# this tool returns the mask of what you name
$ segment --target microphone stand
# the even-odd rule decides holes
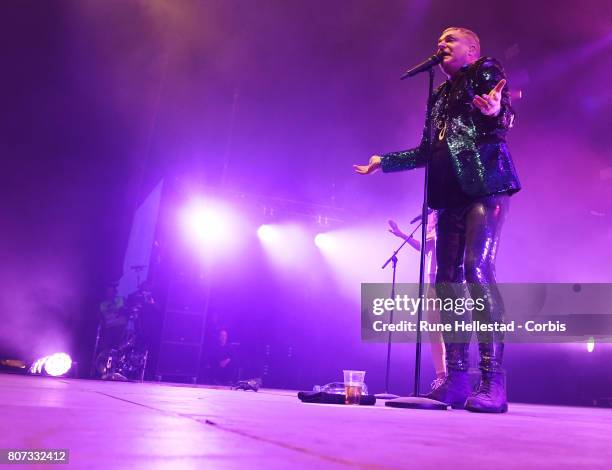
[[[102,324],[101,321],[98,324],[95,342],[92,360],[90,366],[89,377],[93,379],[96,372],[96,362],[101,335]]]
[[[399,396],[394,394],[389,393],[390,362],[392,338],[392,333],[391,329],[388,333],[387,350],[386,366],[385,385],[384,392],[382,393],[375,394],[376,399],[380,399],[387,400],[399,398]],[[421,225],[421,222],[404,241],[393,253],[386,261],[383,265],[381,269],[385,269],[390,262],[392,262],[392,279],[391,298],[395,299],[396,275],[396,269],[398,260],[397,255],[416,231]],[[394,312],[394,308],[390,311],[389,324],[393,323]]]
[[[432,141],[431,131],[432,109],[433,105],[432,101],[433,91],[434,70],[433,66],[428,69],[429,77],[429,87],[427,105],[425,133],[425,152],[426,160],[424,182],[424,191],[421,221],[421,242],[420,261],[419,284],[419,298],[424,299],[425,255],[425,251],[428,215],[428,195],[429,169],[431,158]],[[439,410],[448,410],[448,405],[439,401],[419,396],[421,355],[421,338],[420,323],[422,319],[422,302],[419,302],[417,310],[417,327],[415,361],[415,376],[413,396],[409,397],[402,397],[387,401],[385,405],[390,407],[405,408]]]

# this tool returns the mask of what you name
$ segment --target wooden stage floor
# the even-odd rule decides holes
[[[465,411],[424,411],[387,408],[380,400],[376,407],[301,404],[293,391],[263,390],[257,393],[214,388],[154,383],[122,383],[0,374],[1,448],[61,448],[70,450],[70,467],[98,469],[148,469],[349,468],[396,468],[445,470],[470,468],[519,469],[612,468],[612,409],[580,408],[511,404],[509,413],[502,415],[473,414]]]

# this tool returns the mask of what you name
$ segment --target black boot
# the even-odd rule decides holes
[[[447,376],[442,384],[424,397],[446,403],[455,409],[462,409],[468,396],[471,392],[470,378],[468,372],[468,352],[469,344],[461,343],[446,343]]]
[[[479,349],[481,357],[480,366],[482,376],[479,387],[467,400],[465,404],[465,409],[472,412],[493,413],[505,413],[508,409],[506,393],[505,373],[501,367],[503,351],[503,343],[479,343]]]
[[[465,403],[465,409],[472,412],[491,413],[503,413],[507,412],[508,408],[506,396],[505,379],[505,374],[502,372],[493,373],[489,372],[483,372],[480,384],[476,392],[469,397]]]

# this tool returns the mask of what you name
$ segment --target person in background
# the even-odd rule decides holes
[[[110,284],[106,287],[105,296],[99,307],[99,312],[101,339],[99,351],[107,351],[117,347],[124,333],[127,322],[127,317],[124,312],[125,302],[124,298],[118,295],[116,284]]]
[[[428,284],[427,297],[435,297],[436,254],[435,256],[437,214],[435,211],[430,211],[428,217],[428,221],[426,237],[425,252],[427,265],[426,270],[425,282]],[[431,385],[432,390],[438,388],[444,381],[446,374],[445,350],[443,337],[441,332],[430,332],[430,345],[433,364],[436,374],[436,378]],[[398,237],[406,240],[411,247],[419,252],[422,244],[411,235],[410,236],[403,232],[394,220],[389,220],[389,232]],[[427,321],[430,323],[440,323],[440,312],[427,309]]]
[[[215,344],[211,347],[210,356],[211,379],[214,384],[223,385],[230,384],[234,378],[234,370],[233,355],[230,344],[228,340],[229,335],[227,329],[220,329]]]

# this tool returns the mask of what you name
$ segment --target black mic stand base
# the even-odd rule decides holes
[[[397,408],[423,409],[428,410],[447,410],[449,406],[445,403],[435,400],[423,397],[400,397],[386,402],[385,406]]]

